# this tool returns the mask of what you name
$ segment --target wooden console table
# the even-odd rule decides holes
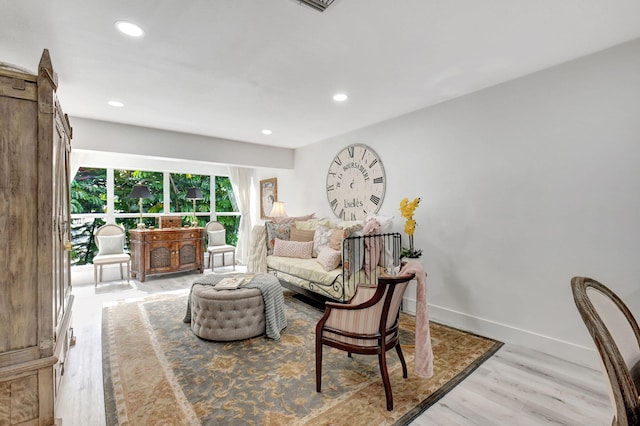
[[[160,274],[198,269],[200,273],[204,273],[204,227],[194,228],[144,229],[129,230],[131,250],[132,272],[134,278],[138,278],[141,283],[145,281],[147,275]]]

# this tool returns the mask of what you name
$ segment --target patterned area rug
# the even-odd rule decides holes
[[[344,352],[324,347],[322,394],[315,391],[315,325],[322,315],[322,311],[285,292],[285,300],[288,325],[278,342],[261,336],[238,342],[218,343],[199,339],[183,321],[188,294],[158,295],[139,301],[105,307],[103,311],[103,361],[107,425],[345,425],[406,425],[439,399],[500,348],[502,343],[431,322],[432,341],[435,360],[433,377],[429,379],[418,378],[413,373],[415,317],[405,314],[401,316],[401,342],[409,371],[409,378],[404,380],[396,351],[388,351],[387,357],[394,401],[394,411],[386,411],[385,397],[376,356],[354,355],[349,359]]]

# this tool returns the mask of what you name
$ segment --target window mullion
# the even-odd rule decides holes
[[[107,195],[106,218],[106,223],[115,223],[115,213],[114,190],[115,185],[114,182],[114,168],[106,168],[106,178],[107,184],[106,191]]]

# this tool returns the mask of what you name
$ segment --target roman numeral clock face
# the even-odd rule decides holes
[[[385,196],[386,179],[383,165],[375,151],[365,145],[355,144],[343,149],[335,156],[330,165],[327,176],[326,187],[328,201],[332,210],[336,216],[344,220],[364,219],[368,214],[377,213],[381,206]]]

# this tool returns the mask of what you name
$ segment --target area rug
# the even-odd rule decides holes
[[[344,352],[324,347],[322,393],[315,391],[315,325],[322,315],[321,310],[285,292],[286,313],[288,324],[279,341],[259,337],[237,342],[217,343],[199,339],[182,320],[186,310],[187,293],[160,295],[133,302],[121,302],[103,309],[103,361],[106,419],[108,425],[406,425],[445,394],[499,349],[502,343],[432,322],[431,332],[434,355],[434,376],[426,380],[413,375],[415,317],[401,314],[401,341],[410,376],[403,380],[401,366],[395,351],[388,352],[387,357],[395,410],[388,412],[376,356],[354,355],[350,359]]]

